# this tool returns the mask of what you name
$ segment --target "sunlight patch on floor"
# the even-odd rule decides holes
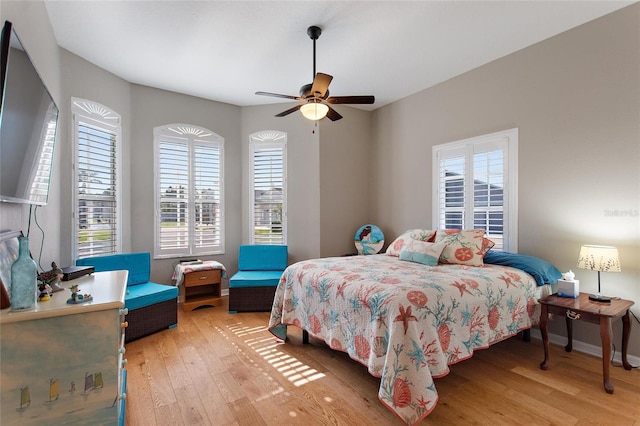
[[[257,336],[245,340],[245,344],[251,348],[272,366],[278,372],[297,387],[301,386],[315,380],[325,377],[324,374],[308,366],[294,357],[279,350],[278,347],[285,343],[275,341],[275,336]],[[245,327],[240,323],[236,323],[232,325],[227,325],[230,331],[240,337],[250,336],[267,331],[266,327]],[[238,348],[239,352],[242,349]]]
[[[321,373],[288,354],[281,352],[277,348],[281,343],[275,345],[270,344],[253,348],[274,368],[284,377],[298,387],[315,380],[325,377],[324,373]]]
[[[231,331],[238,336],[241,337],[252,334],[259,333],[266,331],[266,328],[261,326],[259,327],[248,327],[244,326],[240,323],[234,326],[228,326]]]

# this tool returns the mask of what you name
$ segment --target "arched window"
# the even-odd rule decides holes
[[[72,98],[72,114],[74,161],[74,255],[75,259],[92,256],[114,254],[121,250],[121,212],[120,168],[121,116],[109,108],[98,103],[82,99]]]
[[[224,253],[224,205],[223,158],[224,138],[207,129],[192,125],[178,124],[172,124],[154,128],[155,184],[155,258],[215,254]]]
[[[251,175],[250,191],[251,231],[250,244],[286,244],[286,195],[287,191],[286,178],[286,145],[287,137],[286,133],[278,131],[264,131],[255,133],[250,136]]]

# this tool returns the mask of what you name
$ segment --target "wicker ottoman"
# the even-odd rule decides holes
[[[270,312],[272,308],[276,287],[277,286],[264,286],[262,287],[249,287],[229,288],[229,312]]]
[[[128,323],[128,326],[125,331],[125,343],[148,335],[168,328],[173,328],[177,326],[177,298],[173,299],[129,311],[125,318]]]

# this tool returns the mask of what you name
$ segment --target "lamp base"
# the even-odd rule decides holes
[[[598,293],[599,294],[590,294],[589,296],[589,300],[602,303],[609,303],[611,302],[611,298],[606,296],[604,296]]]

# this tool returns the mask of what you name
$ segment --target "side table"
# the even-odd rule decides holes
[[[610,303],[605,303],[590,301],[588,293],[580,293],[576,299],[561,297],[556,294],[551,295],[539,300],[541,304],[541,312],[540,327],[544,350],[544,360],[540,365],[540,369],[547,370],[549,363],[549,348],[547,324],[549,314],[554,314],[564,316],[566,320],[568,342],[564,349],[568,352],[572,352],[573,320],[580,320],[600,325],[600,333],[602,345],[603,383],[606,392],[610,394],[614,393],[614,387],[609,378],[609,373],[611,350],[611,326],[612,320],[621,317],[623,324],[622,347],[622,364],[626,370],[631,370],[632,367],[627,360],[627,352],[631,323],[629,313],[629,309],[635,302],[621,299],[612,299]]]
[[[222,301],[221,290],[221,278],[226,277],[226,271],[223,265],[216,261],[202,261],[195,263],[188,263],[176,264],[173,279],[177,285],[184,284],[184,301],[182,305],[184,311],[191,310],[203,306],[213,306],[220,305]]]

